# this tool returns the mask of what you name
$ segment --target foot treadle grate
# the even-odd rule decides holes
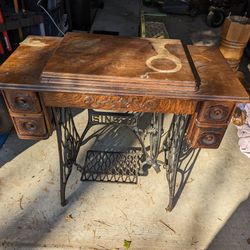
[[[82,172],[81,181],[101,181],[106,182],[137,183],[138,179],[138,171],[140,166],[142,155],[140,152],[133,150],[126,152],[113,152],[97,151],[89,150],[86,157],[84,166],[77,167]]]
[[[160,22],[145,21],[145,29],[146,37],[151,38],[168,38],[169,36],[164,23]]]

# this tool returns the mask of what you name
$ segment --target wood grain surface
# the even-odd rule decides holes
[[[146,88],[152,88],[158,90],[177,90],[181,91],[183,86],[185,91],[196,91],[196,84],[194,76],[182,45],[179,40],[162,39],[154,39],[123,37],[82,33],[67,33],[61,43],[44,68],[42,75],[42,82],[45,84],[61,85],[71,83],[81,86],[82,85],[89,86],[93,89],[101,89],[105,90],[110,88],[121,89],[127,88],[128,89],[132,88],[139,92]]]
[[[170,99],[162,98],[156,98],[152,96],[143,97],[139,96],[113,96],[97,95],[93,95],[74,93],[64,93],[42,92],[43,99],[47,106],[58,107],[73,107],[93,109],[98,109],[111,110],[122,111],[145,112],[158,112],[165,113],[188,114],[192,114],[195,112],[197,101],[189,100]]]
[[[23,41],[20,45],[4,63],[0,67],[0,88],[4,88],[10,86],[13,88],[19,89],[19,88],[27,90],[30,86],[40,86],[40,76],[44,67],[45,66],[53,51],[54,51],[61,41],[61,38],[53,37],[29,36]]]
[[[200,101],[205,100],[231,101],[236,102],[249,102],[249,96],[242,85],[224,59],[218,48],[201,46],[189,46],[189,49],[201,79],[201,84],[198,92],[189,92],[179,91],[163,91],[156,88],[151,88],[145,87],[139,91],[136,86],[128,88],[128,86],[124,84],[108,88],[104,92],[102,87],[93,89],[90,85],[76,84],[72,82],[61,84],[49,83],[45,84],[40,82],[40,75],[46,63],[58,45],[60,44],[61,38],[43,37],[32,36],[26,39],[22,45],[12,54],[0,68],[0,89],[24,90],[28,90],[44,92],[73,93],[103,95],[110,95],[139,96],[143,97],[148,96],[153,96],[156,98],[166,98],[198,100]]]
[[[225,61],[218,48],[189,46],[189,50],[201,80],[201,84],[198,91],[194,92],[190,91],[191,83],[187,80],[191,75],[184,76],[180,72],[186,68],[179,64],[183,62],[176,46],[182,45],[177,41],[169,41],[168,51],[160,52],[164,49],[161,44],[157,49],[153,41],[137,39],[134,45],[140,56],[132,55],[130,51],[126,60],[126,67],[122,66],[119,74],[112,82],[114,70],[109,71],[111,75],[106,74],[101,82],[101,76],[105,62],[102,58],[104,47],[99,59],[91,60],[95,49],[99,52],[97,47],[85,51],[85,55],[91,52],[90,58],[80,62],[77,56],[77,50],[82,51],[80,40],[72,48],[71,57],[67,56],[63,60],[63,51],[61,51],[60,59],[55,66],[60,70],[61,65],[67,65],[63,74],[49,73],[51,62],[47,63],[63,39],[57,38],[32,36],[25,40],[0,68],[0,88],[4,93],[14,125],[20,138],[29,139],[41,139],[46,138],[50,135],[52,130],[51,117],[48,109],[44,106],[71,107],[125,111],[153,112],[193,114],[191,123],[188,129],[188,138],[192,147],[209,148],[217,148],[222,140],[236,102],[249,102],[249,96],[240,82]],[[160,80],[161,72],[156,72],[153,79],[135,78],[142,68],[141,62],[150,70],[157,71],[163,63],[160,59],[155,65],[152,59],[157,55],[154,50],[173,58],[174,64],[172,68],[175,72],[169,73],[175,80],[183,81],[179,88],[175,87],[175,91],[166,89],[166,80]],[[90,72],[92,68],[96,77],[91,76],[87,81],[83,81],[80,75],[78,80],[67,78],[70,71],[80,72],[86,70]],[[51,78],[47,81],[41,81],[40,76],[45,66],[45,74]],[[108,61],[112,65],[112,57],[107,50]],[[120,37],[118,43],[122,41],[130,41],[130,39]],[[126,49],[122,49],[123,53],[126,55]],[[149,47],[151,52],[147,54]],[[98,78],[95,72],[99,72]],[[117,58],[114,63],[117,64]],[[118,78],[123,80],[119,82]],[[22,113],[27,110],[26,114]],[[57,78],[61,75],[61,79]]]

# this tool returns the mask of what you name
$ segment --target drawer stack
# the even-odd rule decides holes
[[[189,127],[187,132],[187,136],[190,144],[193,148],[218,148],[222,140],[229,122],[230,122],[231,116],[234,109],[234,104],[230,102],[218,102],[208,101],[200,104],[196,113],[192,116]]]
[[[51,116],[49,110],[43,106],[37,93],[30,91],[5,90],[3,93],[8,109],[17,133],[19,138],[24,139],[47,139],[52,132],[51,120],[50,118]]]

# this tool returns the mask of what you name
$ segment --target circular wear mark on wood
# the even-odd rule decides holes
[[[161,57],[158,57],[151,61],[151,65],[155,68],[157,68],[159,70],[164,72],[165,71],[171,70],[175,69],[176,65],[175,62],[172,61],[165,57],[159,58]]]

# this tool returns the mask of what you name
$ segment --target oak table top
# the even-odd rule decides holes
[[[217,48],[213,47],[197,46],[188,46],[192,58],[199,75],[201,82],[198,90],[194,91],[195,82],[187,60],[184,56],[181,43],[177,40],[168,40],[168,48],[175,61],[175,66],[171,65],[170,69],[176,69],[180,60],[182,67],[178,72],[168,73],[157,72],[148,78],[139,77],[148,73],[155,71],[147,66],[147,62],[151,57],[155,56],[153,44],[150,47],[150,41],[138,38],[116,37],[77,33],[72,33],[64,38],[29,36],[0,68],[0,89],[12,89],[51,92],[79,93],[107,95],[131,95],[186,99],[193,100],[217,100],[224,101],[245,102],[249,101],[249,96],[240,82],[227,64],[222,55]],[[124,46],[122,56],[126,59],[124,64],[120,63],[119,55],[118,51],[121,44]],[[136,47],[136,51],[140,54],[139,58],[132,56],[133,50],[128,49],[134,46]],[[110,40],[114,46],[113,51],[110,47],[106,49],[105,43],[110,44],[105,40]],[[180,86],[180,89],[176,88],[172,91],[169,86],[177,86],[183,77],[183,82]],[[68,44],[72,39],[76,41],[72,49]],[[151,60],[151,66],[159,68],[158,62],[154,65]],[[105,65],[106,59],[108,59],[111,65]],[[105,71],[103,82],[100,76]],[[101,43],[102,39],[97,37],[104,37],[104,44]],[[125,67],[128,66],[129,69],[126,74]],[[97,55],[100,55],[100,61],[98,61]],[[111,71],[106,72],[105,67]],[[177,48],[171,48],[175,44]],[[90,75],[92,69],[94,74]],[[82,43],[78,41],[82,39]],[[85,53],[81,53],[84,49]],[[42,81],[40,77],[42,74]]]

